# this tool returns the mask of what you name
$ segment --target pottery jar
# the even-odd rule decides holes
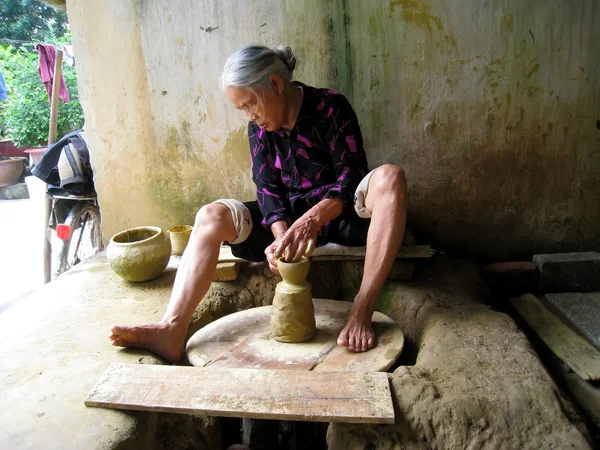
[[[270,325],[271,337],[280,342],[294,343],[306,341],[314,337],[316,330],[311,284],[306,280],[310,267],[310,260],[303,256],[300,261],[295,263],[288,263],[280,259],[277,263],[278,270],[283,279],[277,286],[273,302],[273,308]]]
[[[107,248],[107,258],[114,272],[122,278],[128,281],[137,282],[151,280],[163,272],[169,261],[171,250],[170,238],[158,227],[144,226],[129,229],[116,234],[111,238]]]

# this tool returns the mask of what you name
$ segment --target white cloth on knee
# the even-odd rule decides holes
[[[361,181],[358,186],[355,192],[354,201],[354,207],[356,212],[359,217],[364,218],[371,218],[372,212],[366,208],[365,201],[368,191],[369,182],[372,175],[377,169],[377,168],[368,173]]]
[[[244,242],[248,237],[253,227],[252,217],[248,208],[240,201],[235,199],[220,199],[212,202],[216,204],[221,204],[229,208],[232,215],[233,222],[237,235],[236,239],[229,244],[238,244]]]

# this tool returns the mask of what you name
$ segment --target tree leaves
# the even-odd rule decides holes
[[[0,0],[0,9],[3,13],[0,17],[0,38],[16,41],[29,41],[52,42],[63,37],[68,28],[67,18],[67,14],[59,11],[42,3],[38,0]],[[18,48],[23,43],[15,42],[11,42]]]
[[[16,49],[9,47],[0,47],[0,68],[6,80],[8,95],[8,99],[0,104],[0,123],[5,127],[4,134],[13,139],[14,143],[21,148],[45,146],[47,142],[49,122],[49,114],[50,106],[46,90],[40,79],[38,71],[38,56],[36,52],[28,52],[24,48]],[[84,119],[78,96],[75,68],[63,64],[63,73],[71,101],[64,104],[59,101],[58,124],[58,137],[83,126]]]

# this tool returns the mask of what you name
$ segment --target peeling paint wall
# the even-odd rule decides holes
[[[192,221],[199,206],[220,197],[253,198],[245,117],[230,105],[219,87],[220,71],[229,53],[247,42],[286,43],[295,50],[299,63],[295,78],[307,83],[339,89],[351,100],[359,118],[371,167],[388,162],[403,165],[409,180],[410,220],[432,244],[496,258],[512,258],[536,252],[590,249],[600,246],[600,129],[600,6],[593,0],[566,3],[559,1],[460,0],[284,1],[239,2],[232,0],[133,1],[101,0],[94,2],[68,2],[82,98],[106,237],[128,226],[151,224],[167,227]]]

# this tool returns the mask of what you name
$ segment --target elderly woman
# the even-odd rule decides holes
[[[407,192],[404,172],[400,167],[387,164],[369,172],[358,120],[350,104],[344,96],[333,90],[311,87],[291,79],[297,61],[290,48],[279,47],[274,50],[260,46],[247,46],[232,54],[227,60],[222,77],[222,86],[232,104],[247,115],[253,178],[256,185],[257,201],[244,203],[231,199],[223,199],[202,207],[196,216],[194,229],[178,270],[167,311],[160,322],[138,326],[112,326],[112,345],[143,347],[170,361],[177,361],[182,357],[184,340],[193,312],[209,288],[217,264],[220,245],[224,242],[231,246],[235,255],[254,261],[266,259],[272,271],[277,273],[276,260],[281,257],[291,261],[311,252],[313,248],[331,242],[349,246],[366,246],[364,275],[345,326],[336,342],[354,352],[365,352],[376,345],[371,320],[376,301],[402,242],[406,219]]]

